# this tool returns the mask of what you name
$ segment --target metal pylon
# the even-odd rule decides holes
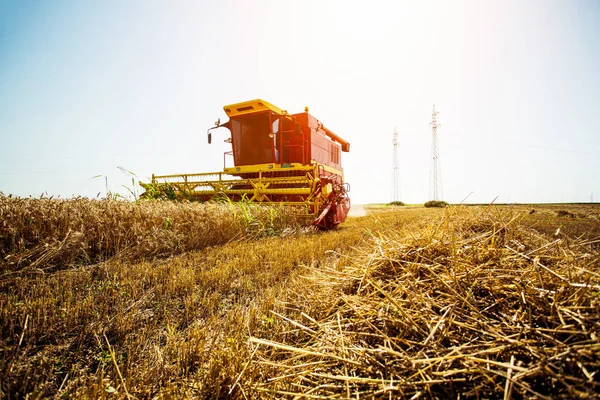
[[[443,195],[442,192],[441,165],[439,156],[439,152],[437,134],[437,128],[441,126],[441,125],[437,123],[437,117],[439,113],[435,111],[435,104],[432,111],[432,119],[431,123],[432,129],[432,146],[431,151],[432,161],[431,170],[432,168],[433,188],[433,200],[440,200]]]
[[[398,132],[396,127],[394,127],[393,139],[392,143],[393,147],[393,167],[392,190],[392,202],[396,201],[400,201],[400,185],[399,168],[398,145]]]

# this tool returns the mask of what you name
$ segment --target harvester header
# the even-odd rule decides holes
[[[350,200],[347,194],[349,187],[344,183],[340,152],[348,152],[351,144],[328,129],[305,109],[303,113],[291,114],[261,99],[247,101],[228,105],[223,108],[230,120],[224,123],[218,122],[208,130],[208,144],[212,142],[212,130],[225,127],[231,133],[224,141],[232,144],[232,150],[224,153],[224,167],[222,172],[153,176],[151,184],[141,183],[146,190],[146,197],[165,196],[203,201],[207,201],[225,196],[232,201],[248,200],[265,204],[273,203],[297,206],[311,219],[313,224],[328,230],[344,221],[350,208]],[[233,166],[228,166],[228,161],[233,159]]]

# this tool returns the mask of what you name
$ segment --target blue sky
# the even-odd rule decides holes
[[[131,178],[116,168],[122,166],[144,179],[152,174],[205,172],[223,169],[223,152],[229,148],[218,139],[207,145],[205,131],[219,118],[225,120],[223,105],[260,97],[290,112],[301,112],[305,106],[329,128],[352,143],[352,151],[343,155],[346,179],[351,185],[353,203],[384,202],[391,200],[392,136],[395,125],[400,133],[401,198],[406,202],[423,202],[429,198],[431,108],[434,103],[438,111],[443,193],[447,201],[489,202],[497,196],[501,202],[560,202],[600,200],[600,1],[356,1],[117,1],[0,1],[0,192],[22,195],[95,196],[106,191],[104,179],[93,176],[106,175],[110,191],[128,192],[121,185],[131,186]]]

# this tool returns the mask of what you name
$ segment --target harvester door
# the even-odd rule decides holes
[[[273,140],[270,136],[271,127],[269,123],[269,118],[267,114],[258,114],[245,116],[238,118],[232,120],[232,134],[235,165],[250,165],[270,163],[273,162]]]

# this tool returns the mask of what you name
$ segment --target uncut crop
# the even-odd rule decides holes
[[[267,208],[249,204],[217,204],[177,203],[165,201],[150,201],[135,203],[113,199],[97,200],[82,198],[67,200],[40,198],[16,198],[0,196],[0,274],[26,269],[30,271],[46,271],[54,269],[63,269],[69,266],[95,263],[116,256],[125,259],[147,258],[170,255],[221,244],[244,237],[277,233],[296,225],[295,217],[288,211],[282,208]]]

